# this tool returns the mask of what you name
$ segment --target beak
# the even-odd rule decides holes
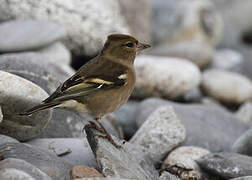
[[[149,44],[139,43],[137,45],[137,50],[135,51],[139,52],[147,48],[151,47]]]

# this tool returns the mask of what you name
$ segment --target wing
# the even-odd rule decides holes
[[[119,64],[113,62],[107,61],[97,62],[96,58],[93,62],[86,64],[74,75],[66,81],[59,87],[57,89],[52,95],[42,102],[48,103],[54,101],[58,102],[64,101],[82,96],[85,96],[89,94],[94,93],[97,91],[113,88],[122,87],[126,82],[126,78],[127,68],[123,67]],[[93,66],[94,64],[95,62],[95,66]]]

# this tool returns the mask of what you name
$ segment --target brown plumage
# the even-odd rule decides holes
[[[105,133],[107,138],[116,146],[117,146],[101,124],[100,119],[103,116],[117,109],[127,101],[134,87],[135,81],[134,61],[136,53],[151,46],[146,44],[140,43],[132,36],[120,34],[113,34],[108,37],[103,49],[99,55],[82,66],[76,73],[57,88],[57,90],[40,104],[20,114],[23,115],[29,115],[48,108],[57,107],[65,108],[73,111],[82,116],[83,114],[87,113],[93,116],[101,126],[99,129],[95,124],[91,124],[91,126]]]

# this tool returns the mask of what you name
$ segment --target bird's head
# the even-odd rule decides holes
[[[106,57],[106,55],[117,58],[125,60],[131,61],[133,62],[137,53],[145,49],[150,47],[150,45],[138,42],[134,37],[128,35],[120,34],[111,34],[113,35],[109,35],[107,40],[103,48],[102,52]]]

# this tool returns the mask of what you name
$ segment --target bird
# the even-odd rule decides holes
[[[102,50],[97,56],[86,63],[72,76],[63,83],[47,98],[38,105],[19,114],[22,115],[31,115],[34,113],[51,108],[63,108],[74,112],[83,117],[87,114],[91,115],[95,121],[94,122],[90,121],[84,128],[94,128],[105,135],[100,137],[107,138],[116,148],[121,147],[115,143],[111,136],[106,130],[101,123],[101,118],[106,115],[114,111],[123,105],[129,98],[134,88],[136,78],[134,66],[134,62],[136,55],[143,50],[150,47],[150,45],[145,43],[139,42],[137,39],[130,35],[124,34],[110,34],[107,38]]]

